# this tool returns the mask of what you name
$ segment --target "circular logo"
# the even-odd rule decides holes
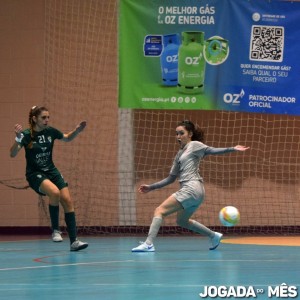
[[[253,13],[252,17],[253,21],[255,21],[256,22],[260,20],[260,14],[258,13]]]

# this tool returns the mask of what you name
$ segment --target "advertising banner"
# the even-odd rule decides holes
[[[264,0],[119,0],[119,108],[165,109],[220,110],[299,115],[300,111],[300,30],[300,1]]]

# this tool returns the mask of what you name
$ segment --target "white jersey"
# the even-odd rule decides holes
[[[186,144],[184,148],[179,150],[174,160],[170,171],[170,175],[178,177],[180,183],[188,181],[192,181],[197,180],[203,182],[203,178],[199,175],[199,165],[201,161],[206,155],[211,154],[221,154],[234,151],[234,148],[216,148],[210,147],[198,141],[192,141]]]

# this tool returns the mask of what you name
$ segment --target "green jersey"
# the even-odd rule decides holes
[[[31,137],[30,129],[27,129],[22,132],[24,136],[21,142],[21,146],[23,146],[25,150],[26,163],[26,176],[33,172],[41,171],[45,172],[55,168],[52,158],[53,147],[55,139],[62,139],[64,134],[60,131],[52,127],[48,127],[39,132],[33,131],[33,137]]]

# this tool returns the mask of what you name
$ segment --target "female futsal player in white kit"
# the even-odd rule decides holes
[[[154,242],[164,218],[176,212],[177,214],[177,224],[182,227],[203,235],[209,237],[211,245],[209,249],[213,250],[217,248],[222,238],[222,234],[211,230],[202,224],[190,218],[199,207],[204,200],[205,192],[202,178],[199,173],[199,165],[202,159],[208,155],[214,155],[247,150],[249,147],[238,145],[234,147],[226,148],[216,148],[208,146],[203,143],[204,137],[204,133],[199,127],[194,125],[191,121],[186,120],[179,123],[176,129],[176,136],[180,149],[174,159],[169,176],[161,181],[150,185],[142,184],[139,188],[139,192],[146,193],[161,188],[174,182],[178,178],[180,185],[180,189],[167,198],[164,202],[155,209],[154,216],[149,231],[147,239],[138,246],[132,249],[132,252],[155,252]]]

